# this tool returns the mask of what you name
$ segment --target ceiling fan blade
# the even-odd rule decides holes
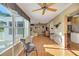
[[[57,11],[57,9],[51,8],[47,8],[47,10],[52,11]]]
[[[47,3],[43,3],[43,7],[47,5]]]
[[[41,8],[39,9],[34,10],[31,12],[33,12],[43,9]]]
[[[48,7],[56,3],[47,3],[46,7],[47,6]]]
[[[44,6],[43,3],[38,3],[39,6],[42,7]]]
[[[46,14],[45,13],[45,10],[47,9],[43,9],[43,11],[42,15]]]

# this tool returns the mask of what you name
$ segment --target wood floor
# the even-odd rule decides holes
[[[74,55],[79,56],[79,44],[78,44],[71,42],[70,43],[70,47],[67,49],[70,50]]]
[[[48,37],[40,36],[35,37],[33,38],[33,42],[36,46],[38,54],[38,56],[78,56],[79,54],[79,47],[77,47],[72,44],[71,43],[71,48],[65,49],[61,49],[61,47],[55,43],[55,42],[50,40]],[[32,51],[31,56],[36,56],[36,54],[37,53],[33,52]],[[74,47],[75,47],[75,48],[74,49]],[[77,48],[77,49],[76,50],[76,48]]]
[[[53,41],[52,41],[47,37],[42,36],[38,36],[33,38],[33,43],[36,45],[39,57],[40,56],[49,56],[53,54],[49,53],[48,53],[47,49],[53,47],[51,46],[55,47],[56,46],[57,48],[58,45]]]

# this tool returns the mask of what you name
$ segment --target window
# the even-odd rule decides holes
[[[12,27],[12,23],[13,22],[9,21],[9,26]]]
[[[22,21],[18,21],[17,24],[17,34],[22,34],[23,36],[24,32],[24,22]]]
[[[24,27],[24,22],[22,21],[18,21],[17,23],[17,27]]]
[[[6,49],[20,41],[19,39],[24,38],[29,36],[29,21],[27,20],[24,17],[20,16],[16,11],[15,12],[12,12],[13,10],[11,12],[9,11],[10,10],[5,7],[5,6],[0,5],[1,8],[0,8],[0,53]],[[14,19],[12,18],[13,16],[12,17],[10,13],[12,13],[14,15]],[[15,49],[15,47],[13,47],[12,49]],[[15,50],[14,55],[15,55],[16,50]],[[1,12],[2,9],[2,12]],[[3,12],[3,11],[5,11]],[[4,9],[5,9],[5,10]],[[13,22],[14,21],[14,22]]]
[[[13,22],[9,21],[9,35],[12,35],[12,23]]]
[[[22,16],[21,18],[20,14],[18,17],[17,15],[15,19],[17,20],[15,20],[16,24],[15,28],[16,30],[15,29],[16,33],[16,41],[17,41],[22,38],[24,37],[24,20]]]
[[[1,20],[0,21],[0,32],[3,32],[4,31],[4,27],[6,23],[7,22],[5,22]]]
[[[29,21],[25,19],[24,18],[25,25],[24,29],[25,27],[24,33],[24,37],[28,37],[30,34],[30,32]]]
[[[6,17],[2,15],[0,17],[0,52],[1,52],[7,48],[12,45],[12,38],[13,40],[12,35],[9,35],[9,32],[12,33],[12,31],[8,31],[13,28],[9,26],[8,23],[9,20],[13,20],[12,19],[11,17]]]
[[[8,23],[10,20],[12,22],[11,12],[4,6],[0,4],[0,52],[1,52],[8,48],[12,45],[12,41],[13,39],[12,35],[9,35],[9,29],[11,29],[13,28],[9,26]],[[12,32],[11,30],[10,32]],[[11,22],[11,24],[12,24],[12,23]]]

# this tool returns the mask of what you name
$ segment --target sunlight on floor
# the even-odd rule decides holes
[[[60,48],[58,45],[46,44],[43,45],[43,46],[45,50],[45,52],[46,52],[52,55],[57,56],[74,56],[74,53],[73,55],[72,51],[65,49]]]
[[[52,45],[48,44],[44,44],[43,47],[54,47],[54,45],[50,44]]]
[[[43,46],[44,48],[53,49],[61,49],[59,48],[61,47],[56,44],[44,44]]]
[[[56,56],[73,56],[75,55],[68,50],[60,49],[55,49],[51,48],[53,49],[45,48],[45,51],[50,54]]]

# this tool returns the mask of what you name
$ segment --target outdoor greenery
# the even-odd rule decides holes
[[[0,32],[3,32],[4,30],[4,28],[2,27],[0,27]]]
[[[7,22],[1,21],[0,21],[0,32],[3,32],[4,31],[4,27],[1,27],[7,24],[5,23]]]

